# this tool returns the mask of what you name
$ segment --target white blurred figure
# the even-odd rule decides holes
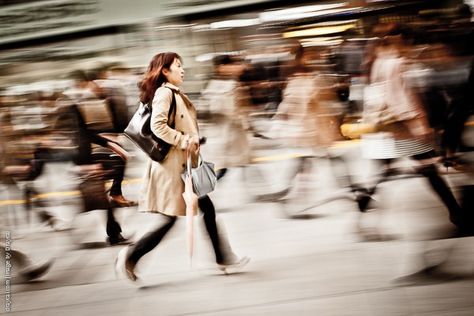
[[[207,86],[201,93],[201,103],[206,103],[208,106],[219,133],[218,139],[213,139],[213,142],[208,142],[205,148],[207,155],[215,164],[218,169],[218,179],[225,175],[227,168],[240,167],[248,165],[251,161],[251,153],[247,129],[247,118],[248,98],[245,94],[245,90],[239,83],[238,78],[244,69],[244,65],[234,57],[227,55],[219,55],[214,58],[215,75],[209,82]]]
[[[335,87],[329,76],[320,72],[315,72],[311,69],[310,62],[317,56],[311,56],[313,52],[300,46],[295,54],[296,62],[295,72],[289,77],[283,95],[283,99],[273,120],[273,126],[270,131],[269,137],[280,139],[290,152],[295,152],[300,157],[294,178],[289,181],[294,181],[296,197],[300,200],[312,196],[310,183],[311,177],[311,162],[308,158],[328,158],[332,156],[329,149],[334,142],[342,139],[339,119],[342,113]]]

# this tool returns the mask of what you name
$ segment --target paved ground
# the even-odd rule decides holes
[[[349,200],[340,200],[307,210],[305,218],[288,219],[283,215],[312,204],[334,191],[334,184],[327,165],[322,161],[315,163],[314,176],[306,180],[306,202],[296,198],[286,204],[255,201],[249,194],[249,183],[243,182],[242,171],[232,171],[212,195],[235,252],[253,258],[245,270],[234,275],[224,275],[215,268],[207,239],[198,220],[195,255],[191,266],[186,249],[184,221],[179,221],[163,243],[140,262],[137,270],[142,281],[134,285],[122,277],[114,275],[113,260],[122,246],[78,250],[78,242],[104,241],[103,214],[99,211],[76,217],[73,231],[55,232],[45,228],[6,227],[11,233],[14,248],[26,250],[34,260],[54,258],[52,269],[38,281],[26,284],[15,284],[11,289],[12,315],[36,315],[248,315],[437,315],[463,316],[474,315],[474,238],[440,239],[451,231],[446,212],[422,179],[408,179],[387,183],[376,197],[380,202],[378,211],[364,215],[362,221],[364,227],[375,227],[389,235],[386,241],[364,242],[355,232],[359,217],[354,203]],[[139,214],[130,208],[119,210],[119,217],[127,234],[136,231],[136,238],[157,221],[153,215]],[[50,176],[39,180],[51,191],[74,190],[74,183],[61,175],[61,168],[68,171],[69,165],[50,165]],[[49,209],[69,220],[78,208],[77,196],[72,194],[49,198]],[[267,161],[262,167],[270,182],[277,186],[283,181],[277,177],[291,164],[287,161]],[[128,179],[138,178],[142,167],[141,156],[128,169]],[[433,275],[410,275],[427,266],[443,262]],[[131,180],[124,188],[127,196],[136,197],[140,182]],[[370,172],[367,165],[357,161],[354,172],[362,176]],[[459,176],[449,176],[452,187],[466,180]],[[6,290],[1,288],[2,297]]]

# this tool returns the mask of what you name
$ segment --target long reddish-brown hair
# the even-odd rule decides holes
[[[154,95],[156,90],[167,80],[162,71],[164,69],[169,69],[173,63],[175,59],[179,59],[182,63],[182,59],[177,53],[171,52],[163,52],[165,53],[160,53],[154,56],[150,63],[148,68],[143,78],[139,84],[140,92],[140,101],[145,104],[150,102]]]

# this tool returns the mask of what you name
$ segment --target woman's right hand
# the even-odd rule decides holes
[[[181,148],[185,149],[191,153],[193,154],[197,154],[199,151],[199,137],[195,135],[194,136],[186,135],[183,146]]]
[[[196,135],[192,135],[194,136],[190,136],[188,140],[187,149],[188,151],[194,154],[197,154],[199,150],[200,144],[199,137]]]
[[[185,149],[190,152],[194,154],[197,154],[199,150],[200,144],[199,137],[196,135],[190,136],[192,135],[185,135],[185,136],[181,144],[181,149]]]

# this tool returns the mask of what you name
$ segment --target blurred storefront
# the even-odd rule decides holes
[[[285,49],[290,43],[298,41],[306,45],[326,47],[339,45],[348,38],[365,38],[375,24],[381,22],[411,22],[420,20],[422,11],[436,10],[455,7],[464,2],[459,0],[423,0],[391,1],[369,0],[329,1],[301,1],[296,5],[292,1],[280,0],[245,0],[219,1],[183,0],[170,2],[147,0],[126,1],[122,0],[49,0],[45,1],[2,1],[0,39],[1,85],[65,78],[71,69],[91,67],[99,62],[119,61],[128,67],[143,68],[156,52],[170,50],[178,51],[185,58],[188,77],[187,91],[198,92],[210,73],[210,60],[214,54],[244,51],[255,59],[264,57],[285,58]]]

